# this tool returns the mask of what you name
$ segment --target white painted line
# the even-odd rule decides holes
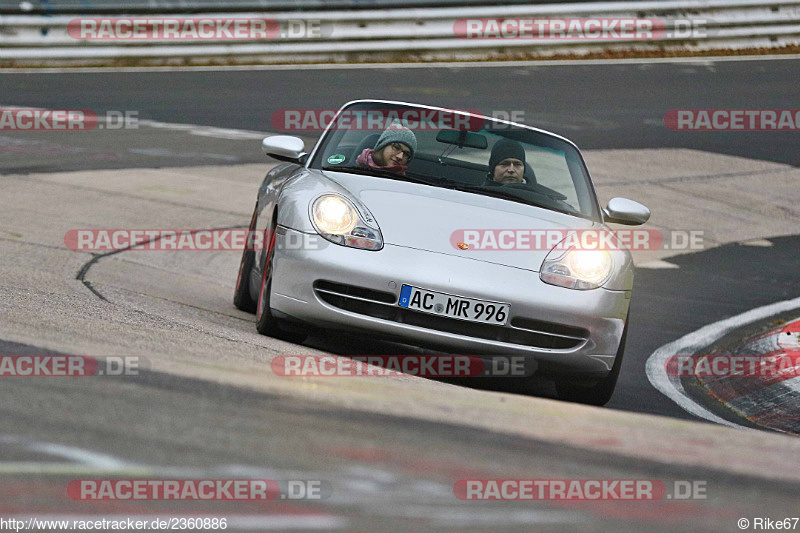
[[[161,470],[149,467],[137,467],[115,468],[95,467],[83,464],[69,463],[41,462],[21,461],[17,462],[13,461],[7,462],[0,462],[0,475],[30,474],[43,475],[94,475],[98,476],[103,475],[121,475],[125,474],[144,477],[156,474],[160,474]]]
[[[150,120],[138,120],[137,125],[160,129],[166,129],[172,131],[182,131],[194,135],[200,136],[234,140],[261,140],[266,137],[274,135],[273,133],[251,131],[208,126],[174,123],[169,123]]]
[[[136,121],[137,126],[142,126],[157,129],[164,129],[172,131],[178,131],[187,133],[191,135],[231,140],[260,140],[278,134],[269,132],[260,132],[249,130],[234,129],[200,125],[177,123],[170,123],[144,119]],[[23,107],[11,105],[0,105],[0,109],[27,109],[41,111],[46,108],[30,107]],[[98,122],[108,122],[108,117],[100,115],[103,113],[98,113]],[[129,150],[133,152],[137,152],[137,150]],[[162,155],[170,155],[172,154],[166,153]]]
[[[662,260],[657,260],[635,265],[636,268],[655,269],[678,269],[679,266],[669,262]]]
[[[48,443],[35,443],[26,447],[30,450],[37,452],[60,457],[93,467],[98,468],[117,469],[126,466],[126,463],[112,456],[91,451],[75,447]]]
[[[746,241],[739,243],[744,246],[765,247],[771,247],[774,245],[771,241],[764,239],[756,239],[754,240]]]
[[[324,473],[313,471],[274,470],[252,467],[244,467],[240,465],[223,465],[218,467],[206,468],[160,465],[150,465],[130,463],[115,467],[96,466],[84,464],[47,461],[0,461],[0,475],[19,474],[66,475],[78,475],[91,476],[110,475],[118,477],[137,477],[158,479],[166,477],[184,479],[233,476],[250,479],[324,479]]]
[[[322,63],[300,64],[205,66],[99,67],[54,68],[0,68],[0,73],[32,74],[75,73],[85,74],[94,73],[125,72],[176,72],[195,71],[200,72],[233,71],[331,70],[416,69],[439,68],[513,68],[533,66],[547,67],[556,66],[611,65],[640,64],[648,65],[662,63],[697,63],[709,65],[719,62],[794,60],[800,59],[800,54],[771,54],[748,56],[711,56],[659,58],[601,59],[500,61],[432,62],[426,63],[338,63],[330,64]]]
[[[71,446],[44,442],[40,442],[14,435],[0,434],[0,443],[8,445],[15,445],[37,453],[55,456],[70,460],[86,466],[102,469],[118,469],[129,465],[125,462],[111,455],[94,452],[82,448]]]
[[[735,423],[725,420],[710,412],[690,398],[686,393],[682,385],[679,377],[668,375],[666,371],[666,362],[669,357],[680,354],[685,355],[693,354],[698,350],[707,346],[735,329],[751,323],[785,311],[789,311],[800,307],[800,297],[775,303],[750,310],[744,313],[706,326],[659,348],[648,358],[646,365],[647,377],[653,386],[689,413],[707,420],[728,426],[749,429]]]

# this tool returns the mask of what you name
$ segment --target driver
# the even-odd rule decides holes
[[[504,138],[494,144],[491,153],[489,163],[488,181],[497,184],[528,183],[524,176],[525,170],[525,150],[519,142]]]
[[[417,143],[415,135],[411,130],[395,122],[384,131],[378,140],[374,149],[365,149],[356,159],[356,164],[363,168],[378,168],[404,175],[409,162],[412,158],[417,147]]]

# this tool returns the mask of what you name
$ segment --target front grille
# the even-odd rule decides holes
[[[570,349],[581,345],[589,337],[589,332],[584,329],[520,317],[516,317],[511,320],[512,328],[471,322],[413,311],[397,306],[397,297],[392,293],[321,280],[314,284],[315,292],[320,299],[333,306],[343,310],[380,319],[471,337],[547,349]]]

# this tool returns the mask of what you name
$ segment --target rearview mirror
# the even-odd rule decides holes
[[[488,145],[487,138],[483,135],[476,133],[467,131],[445,130],[440,130],[437,135],[436,140],[443,143],[455,145],[462,147],[467,147],[481,149],[486,149]]]
[[[646,223],[651,214],[650,210],[645,206],[635,201],[620,197],[615,197],[608,202],[607,207],[603,210],[605,215],[605,221],[615,223],[629,225],[640,225]]]
[[[304,151],[304,143],[299,137],[289,136],[277,135],[262,139],[262,149],[266,155],[282,161],[300,164],[304,164],[307,155]]]

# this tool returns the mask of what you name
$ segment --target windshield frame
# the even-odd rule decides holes
[[[603,219],[603,213],[592,181],[582,153],[575,143],[566,138],[551,132],[527,125],[490,117],[466,111],[438,107],[399,101],[364,99],[346,102],[337,112],[335,117],[326,128],[309,155],[305,163],[304,168],[321,171],[325,165],[323,161],[318,161],[321,157],[321,149],[336,132],[334,127],[339,116],[345,111],[355,106],[363,104],[375,104],[460,114],[472,118],[479,119],[483,122],[488,122],[490,127],[495,127],[500,130],[513,128],[526,130],[549,137],[556,141],[565,143],[574,150],[580,165],[581,175],[584,181],[589,197],[589,206],[592,212],[588,214],[578,211],[566,212],[548,207],[540,206],[523,201],[517,202],[532,207],[565,214],[602,223]],[[347,172],[347,168],[342,168],[342,172]],[[382,178],[377,173],[375,177]]]

